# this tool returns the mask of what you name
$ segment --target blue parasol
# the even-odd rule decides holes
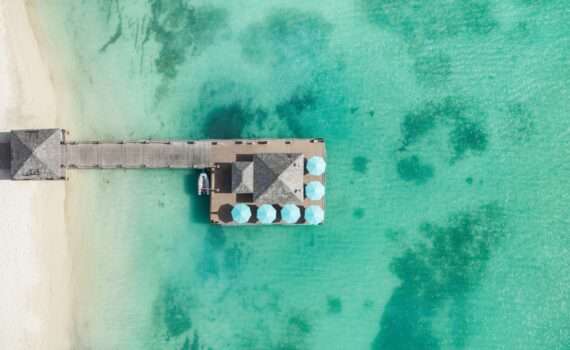
[[[243,224],[248,222],[251,217],[251,209],[245,204],[241,203],[234,206],[231,211],[232,218],[236,223]]]
[[[301,216],[301,213],[299,207],[293,204],[286,204],[281,210],[281,219],[286,223],[292,224],[297,223]]]
[[[308,224],[317,225],[323,222],[324,218],[324,211],[321,207],[313,205],[306,208],[305,213],[305,219]]]
[[[325,194],[325,188],[320,181],[311,181],[306,185],[305,190],[305,196],[311,200],[320,200]]]
[[[322,175],[325,171],[326,167],[326,163],[322,157],[317,156],[313,156],[307,160],[307,162],[306,166],[307,170],[311,175],[318,176]]]
[[[263,224],[270,224],[274,222],[277,214],[275,208],[271,205],[267,204],[263,204],[265,205],[260,206],[257,211],[257,219]]]

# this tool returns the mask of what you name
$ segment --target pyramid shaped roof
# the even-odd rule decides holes
[[[260,153],[253,156],[254,170],[254,201],[261,204],[265,203],[274,204],[297,203],[302,203],[303,199],[303,154],[278,153]]]
[[[232,192],[237,193],[254,193],[254,180],[253,162],[237,161],[232,164]]]
[[[59,179],[65,177],[65,169],[62,167],[63,163],[63,131],[60,129],[43,129],[39,130],[24,130],[12,131],[10,144],[11,152],[11,170],[12,178],[17,180],[36,179]]]

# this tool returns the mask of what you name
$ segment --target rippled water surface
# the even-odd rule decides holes
[[[40,23],[64,71],[54,79],[65,79],[73,90],[74,112],[61,117],[76,139],[283,137],[325,137],[328,155],[327,223],[321,227],[283,228],[222,228],[206,224],[207,202],[194,196],[196,174],[184,171],[112,171],[73,173],[67,203],[73,252],[76,308],[74,333],[76,349],[430,349],[570,349],[570,161],[570,8],[565,0],[431,0],[349,0],[323,1],[201,0],[99,1],[45,0],[37,4]]]

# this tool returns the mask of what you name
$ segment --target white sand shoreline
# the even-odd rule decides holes
[[[0,349],[69,349],[71,345],[71,261],[65,223],[65,182],[22,182],[0,181],[0,217],[2,224],[0,228],[0,334]],[[44,61],[24,1],[1,1],[0,6],[0,93],[0,131],[23,128],[58,127],[56,95],[47,65]]]

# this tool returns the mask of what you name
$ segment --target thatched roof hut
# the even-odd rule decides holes
[[[60,179],[65,177],[64,159],[63,154],[64,150],[63,145],[64,137],[63,130],[59,129],[44,129],[40,130],[19,130],[11,132],[10,146],[11,152],[11,174],[13,179],[18,180],[37,180]]]
[[[271,204],[302,203],[303,199],[303,154],[275,153],[260,153],[252,155],[252,161],[246,162],[239,161],[232,164],[232,192],[239,194],[247,193],[252,194],[252,201],[258,204]]]
[[[245,193],[254,193],[254,185],[253,178],[254,172],[253,168],[254,168],[253,162],[241,161],[237,161],[232,164],[232,192],[240,194]]]
[[[303,199],[303,154],[274,153],[260,153],[253,156],[254,168],[254,200],[258,203],[280,204],[291,203],[302,203]]]

